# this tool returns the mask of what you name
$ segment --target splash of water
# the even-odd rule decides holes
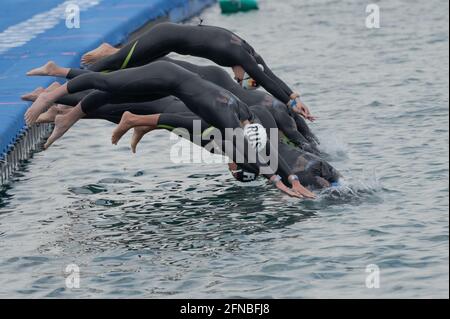
[[[318,201],[329,200],[350,201],[364,198],[373,196],[383,190],[383,186],[380,180],[375,171],[368,173],[363,173],[363,177],[357,177],[347,176],[346,178],[342,178],[339,182],[339,185],[328,188],[321,191],[318,195]]]

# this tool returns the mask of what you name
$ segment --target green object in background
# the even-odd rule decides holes
[[[222,11],[222,13],[232,13],[243,12],[253,10],[257,10],[259,9],[257,0],[221,0],[219,1]]]

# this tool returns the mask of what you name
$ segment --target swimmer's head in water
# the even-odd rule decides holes
[[[258,175],[250,172],[245,171],[238,166],[235,162],[229,164],[229,169],[235,179],[241,182],[245,183],[254,181],[257,179]]]

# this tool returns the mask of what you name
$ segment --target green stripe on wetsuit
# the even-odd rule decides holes
[[[281,141],[285,144],[292,147],[297,148],[297,145],[293,142],[284,134],[282,134],[281,137]]]
[[[127,68],[128,65],[131,59],[137,45],[139,41],[136,41],[130,51],[125,59],[123,65],[122,63],[121,69],[123,69]]]
[[[160,129],[165,129],[171,131],[175,130],[177,128],[167,125],[157,125],[157,128]]]

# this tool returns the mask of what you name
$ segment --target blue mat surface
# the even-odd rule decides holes
[[[20,101],[20,95],[33,90],[39,86],[45,86],[51,83],[52,79],[40,77],[26,77],[25,73],[29,70],[52,60],[61,65],[71,67],[78,67],[81,55],[104,42],[118,44],[124,40],[133,32],[149,21],[162,17],[166,17],[173,22],[179,22],[197,14],[207,6],[215,2],[215,0],[78,0],[74,1],[54,0],[41,0],[37,1],[23,0],[2,0],[2,10],[0,10],[0,159],[4,157],[5,152],[9,150],[19,135],[25,128],[23,116],[30,103]],[[69,3],[76,3],[80,9],[80,28],[67,29],[65,11]]]

